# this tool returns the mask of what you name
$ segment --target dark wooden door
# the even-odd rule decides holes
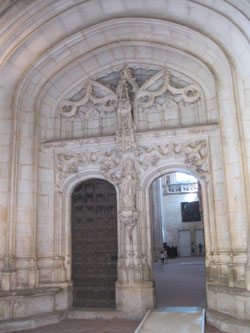
[[[98,179],[90,179],[79,184],[73,192],[72,197],[72,269],[73,291],[73,306],[98,307],[115,307],[115,284],[117,277],[117,215],[116,192],[114,186],[106,181]]]

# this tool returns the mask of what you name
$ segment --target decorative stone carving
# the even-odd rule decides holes
[[[208,165],[208,161],[207,157],[208,153],[207,145],[205,140],[199,140],[189,144],[185,146],[186,163],[196,170],[196,171],[200,173],[202,177],[206,177],[208,173],[209,169]]]
[[[136,224],[137,224],[138,218],[138,214],[135,210],[134,212],[130,211],[123,211],[120,215],[121,223],[123,223],[126,227],[128,231],[128,235],[129,237],[130,243],[133,243],[132,235],[132,231]]]
[[[100,170],[103,174],[105,179],[110,180],[113,182],[118,183],[121,177],[122,170],[120,165],[122,156],[122,151],[118,150],[113,150],[109,152],[105,152],[103,156],[104,157],[100,162]]]
[[[82,170],[87,166],[94,165],[98,165],[105,178],[124,187],[124,193],[125,191],[125,183],[129,187],[128,181],[125,181],[127,176],[132,179],[134,184],[140,181],[140,176],[151,167],[156,166],[161,160],[173,157],[184,158],[187,165],[193,170],[201,175],[201,177],[207,177],[209,171],[208,160],[208,154],[206,141],[204,138],[203,140],[193,141],[187,143],[170,141],[164,145],[153,144],[150,146],[139,146],[135,150],[130,152],[128,156],[121,150],[117,149],[99,151],[95,150],[89,150],[84,153],[78,152],[70,152],[58,153],[56,156],[57,186],[60,191],[64,182],[68,176],[79,173]],[[128,204],[124,204],[124,210],[129,209]]]
[[[208,164],[208,155],[207,144],[205,139],[202,140],[194,141],[188,143],[174,142],[170,141],[170,142],[164,145],[157,145],[155,144],[151,147],[140,147],[143,152],[153,156],[153,157],[156,162],[163,158],[161,157],[167,158],[175,156],[179,156],[180,157],[185,156],[185,163],[189,165],[190,168],[199,173],[202,177],[206,177],[208,173],[209,169]],[[157,158],[158,153],[160,156]]]
[[[138,128],[142,130],[165,128],[170,127],[175,127],[199,124],[203,123],[207,123],[207,115],[201,99],[202,95],[201,89],[196,85],[186,83],[180,78],[173,77],[165,68],[155,74],[141,86],[136,95],[134,105]],[[173,79],[176,83],[172,82]]]
[[[136,117],[138,103],[146,107],[152,106],[156,99],[167,91],[177,96],[179,101],[188,102],[198,101],[200,93],[198,88],[192,85],[181,88],[174,87],[170,82],[170,78],[169,73],[165,70],[159,72],[154,75],[139,88],[135,80],[132,76],[132,71],[126,66],[120,73],[120,79],[117,86],[116,95],[109,89],[104,90],[104,85],[89,80],[84,97],[75,102],[70,100],[63,112],[65,117],[72,117],[79,113],[83,112],[84,107],[88,108],[89,101],[95,106],[93,111],[92,107],[85,111],[85,117],[92,112],[98,112],[102,109],[108,112],[113,112],[117,101],[116,120],[116,144],[114,149],[101,149],[97,151],[85,150],[85,152],[65,153],[61,153],[57,155],[58,188],[61,189],[66,178],[71,174],[78,174],[84,167],[92,165],[96,165],[103,174],[105,179],[112,181],[119,185],[120,189],[121,208],[120,217],[121,221],[128,231],[129,243],[129,247],[127,253],[131,263],[133,255],[133,244],[132,231],[138,220],[138,214],[136,204],[136,191],[139,186],[141,177],[146,170],[153,166],[157,165],[161,160],[175,156],[182,157],[189,166],[204,175],[208,171],[206,141],[202,140],[188,143],[176,142],[170,141],[165,144],[160,144],[152,143],[146,146],[138,145],[135,135],[136,126],[134,120]],[[168,103],[176,103],[172,98],[168,98]],[[97,87],[99,94],[97,97]]]
[[[99,119],[100,123],[94,126],[99,126],[99,131],[101,136],[104,126],[101,119],[105,118],[109,118],[109,130],[112,132],[116,115],[116,126],[117,144],[124,146],[128,151],[133,140],[134,132],[130,128],[137,126],[141,129],[147,129],[151,120],[146,118],[142,121],[142,115],[138,118],[138,111],[142,114],[150,113],[149,118],[158,118],[157,124],[148,128],[176,127],[182,125],[182,120],[180,115],[184,112],[189,114],[185,117],[184,126],[188,118],[188,124],[207,123],[206,115],[198,116],[197,104],[191,105],[201,99],[201,89],[197,86],[193,84],[187,84],[188,80],[169,73],[167,69],[163,69],[159,71],[151,71],[151,78],[145,69],[139,68],[144,74],[139,76],[137,72],[137,68],[129,68],[126,66],[119,72],[113,72],[108,75],[106,79],[102,78],[95,80],[88,80],[80,90],[69,98],[64,99],[59,105],[58,109],[59,113],[64,120],[86,120],[84,135],[91,135],[91,120],[95,120]],[[130,136],[131,140],[127,141]],[[200,110],[204,113],[204,109]]]
[[[133,160],[129,158],[127,158],[124,164],[124,166],[120,184],[122,197],[122,209],[124,210],[128,210],[135,211],[136,207],[136,192],[137,176]]]
[[[134,134],[135,128],[132,116],[132,107],[129,96],[128,91],[128,86],[127,81],[134,85],[135,89],[137,88],[135,83],[131,76],[131,72],[126,66],[121,72],[121,80],[118,85],[117,89],[117,93],[119,100],[117,112],[116,140],[118,148],[124,151],[130,151],[136,149],[135,137]]]
[[[84,96],[77,100],[72,99],[64,100],[59,104],[62,105],[61,110],[61,115],[67,118],[71,118],[76,116],[81,117],[85,116],[86,118],[100,117],[102,118],[108,115],[108,113],[114,113],[117,105],[117,97],[115,93],[110,89],[104,85],[96,81],[88,80],[85,86],[85,92]]]
[[[136,105],[141,103],[143,107],[148,107],[152,106],[155,102],[156,97],[163,95],[167,91],[171,92],[174,95],[178,95],[182,101],[191,103],[197,101],[200,97],[200,90],[198,86],[194,85],[189,85],[182,88],[178,88],[172,85],[170,81],[170,76],[169,72],[165,69],[163,69],[152,76],[149,80],[145,82],[139,90],[136,95]]]
[[[101,152],[94,151],[96,152],[92,152],[80,153],[72,152],[58,153],[56,157],[57,180],[57,187],[59,191],[60,191],[65,180],[69,175],[75,174],[79,173],[81,169],[89,165],[90,164],[95,164],[99,161],[100,153]]]

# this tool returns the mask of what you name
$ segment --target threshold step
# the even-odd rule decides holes
[[[205,333],[205,310],[198,307],[166,307],[164,308],[158,308],[152,311],[148,311],[144,317],[142,321],[134,333],[190,333]]]

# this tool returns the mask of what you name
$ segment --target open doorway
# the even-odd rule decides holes
[[[155,180],[151,185],[150,189],[152,229],[152,239],[154,280],[156,284],[156,306],[204,306],[206,302],[205,279],[205,264],[204,260],[205,254],[204,229],[203,219],[201,189],[198,179],[192,175],[181,172],[171,172]],[[163,265],[161,257],[167,254]]]

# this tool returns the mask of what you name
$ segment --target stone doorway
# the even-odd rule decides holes
[[[106,181],[98,179],[92,179],[81,182],[74,190],[72,196],[72,270],[73,292],[73,306],[80,307],[115,307],[115,284],[117,277],[117,212],[116,191],[113,185]]]
[[[205,270],[204,253],[205,253],[204,232],[201,186],[198,178],[186,172],[172,171],[156,179],[151,183],[150,190],[150,205],[152,233],[153,274],[156,287],[156,307],[175,306],[206,306]],[[163,266],[160,261],[160,252],[167,250],[168,255]],[[200,252],[198,244],[202,243],[202,249]],[[187,206],[186,211],[183,209]]]
[[[156,179],[152,184],[150,188],[151,206],[151,217],[153,229],[152,239],[153,241],[153,255],[154,261],[159,260],[160,252],[163,249],[168,251],[168,256],[172,258],[176,257],[195,256],[203,256],[205,252],[203,215],[201,189],[200,183],[198,179],[192,175],[179,171],[169,173]]]

